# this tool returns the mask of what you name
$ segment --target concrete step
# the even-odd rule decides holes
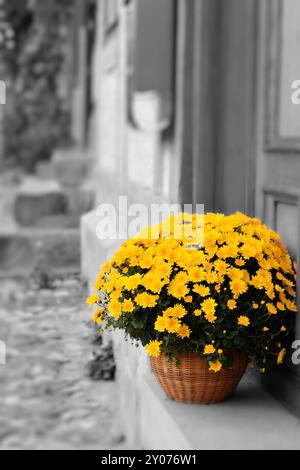
[[[80,234],[78,229],[58,229],[54,230],[48,229],[16,229],[9,233],[0,231],[0,275],[4,276],[8,274],[13,275],[15,274],[26,275],[32,272],[36,269],[47,272],[50,274],[63,270],[67,270],[71,272],[78,272],[80,268]]]
[[[21,185],[16,191],[14,207],[14,217],[16,221],[20,226],[25,227],[40,226],[45,224],[44,219],[49,217],[76,217],[77,226],[79,226],[80,216],[89,210],[93,204],[93,190],[86,187],[62,188],[56,180],[45,180],[35,177],[26,177]],[[55,219],[53,218],[52,223],[55,223]]]
[[[14,211],[15,221],[22,226],[33,226],[41,217],[56,214],[64,214],[67,210],[67,198],[60,189],[58,185],[54,180],[45,181],[32,177],[27,177],[19,188],[16,195]]]

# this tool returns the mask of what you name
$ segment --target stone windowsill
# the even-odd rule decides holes
[[[132,345],[130,341],[125,341],[123,333],[119,331],[111,333],[117,365],[117,379],[119,383],[120,408],[120,425],[123,429],[130,445],[148,449],[164,450],[169,449],[202,450],[233,449],[300,449],[300,421],[295,417],[264,389],[259,379],[251,370],[246,373],[233,395],[223,403],[210,405],[189,405],[173,401],[167,398],[157,383],[150,369],[149,360],[143,348]]]

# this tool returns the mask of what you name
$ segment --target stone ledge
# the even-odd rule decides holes
[[[129,444],[133,446],[151,450],[183,449],[187,450],[252,449],[300,449],[300,421],[295,417],[264,389],[260,381],[252,371],[247,372],[232,397],[223,403],[211,405],[189,405],[178,403],[167,398],[160,388],[151,372],[148,359],[143,348],[132,346],[130,342],[125,342],[123,333],[118,331],[111,334],[117,366],[117,378],[119,385],[120,409],[120,424]]]
[[[213,405],[187,405],[175,402],[166,398],[152,375],[145,375],[143,379],[143,392],[141,396],[140,417],[141,444],[145,448],[150,449],[229,450],[242,450],[247,449],[254,450],[275,449],[273,450],[300,449],[300,421],[291,414],[275,399],[266,392],[256,378],[247,372],[233,396],[225,402]]]

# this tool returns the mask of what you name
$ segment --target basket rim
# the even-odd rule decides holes
[[[249,356],[244,352],[239,350],[233,349],[229,350],[225,350],[224,353],[225,357],[227,355],[234,357],[244,357],[249,363],[250,359]],[[205,361],[207,356],[202,353],[194,352],[190,352],[188,353],[180,353],[178,354],[178,358],[199,358]],[[163,352],[161,352],[159,357],[150,357],[150,361],[154,360],[165,359],[169,361],[167,362],[173,362],[172,358],[173,359],[175,360],[175,355],[174,358]]]

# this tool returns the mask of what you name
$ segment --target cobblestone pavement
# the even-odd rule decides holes
[[[85,294],[78,281],[68,278],[53,289],[42,289],[36,290],[19,282],[10,280],[0,281],[0,340],[5,341],[7,348],[6,365],[0,365],[0,449],[113,449],[126,448],[117,426],[116,413],[117,392],[115,382],[92,381],[88,375],[86,366],[91,358],[96,333],[87,319],[89,314],[84,303]]]

